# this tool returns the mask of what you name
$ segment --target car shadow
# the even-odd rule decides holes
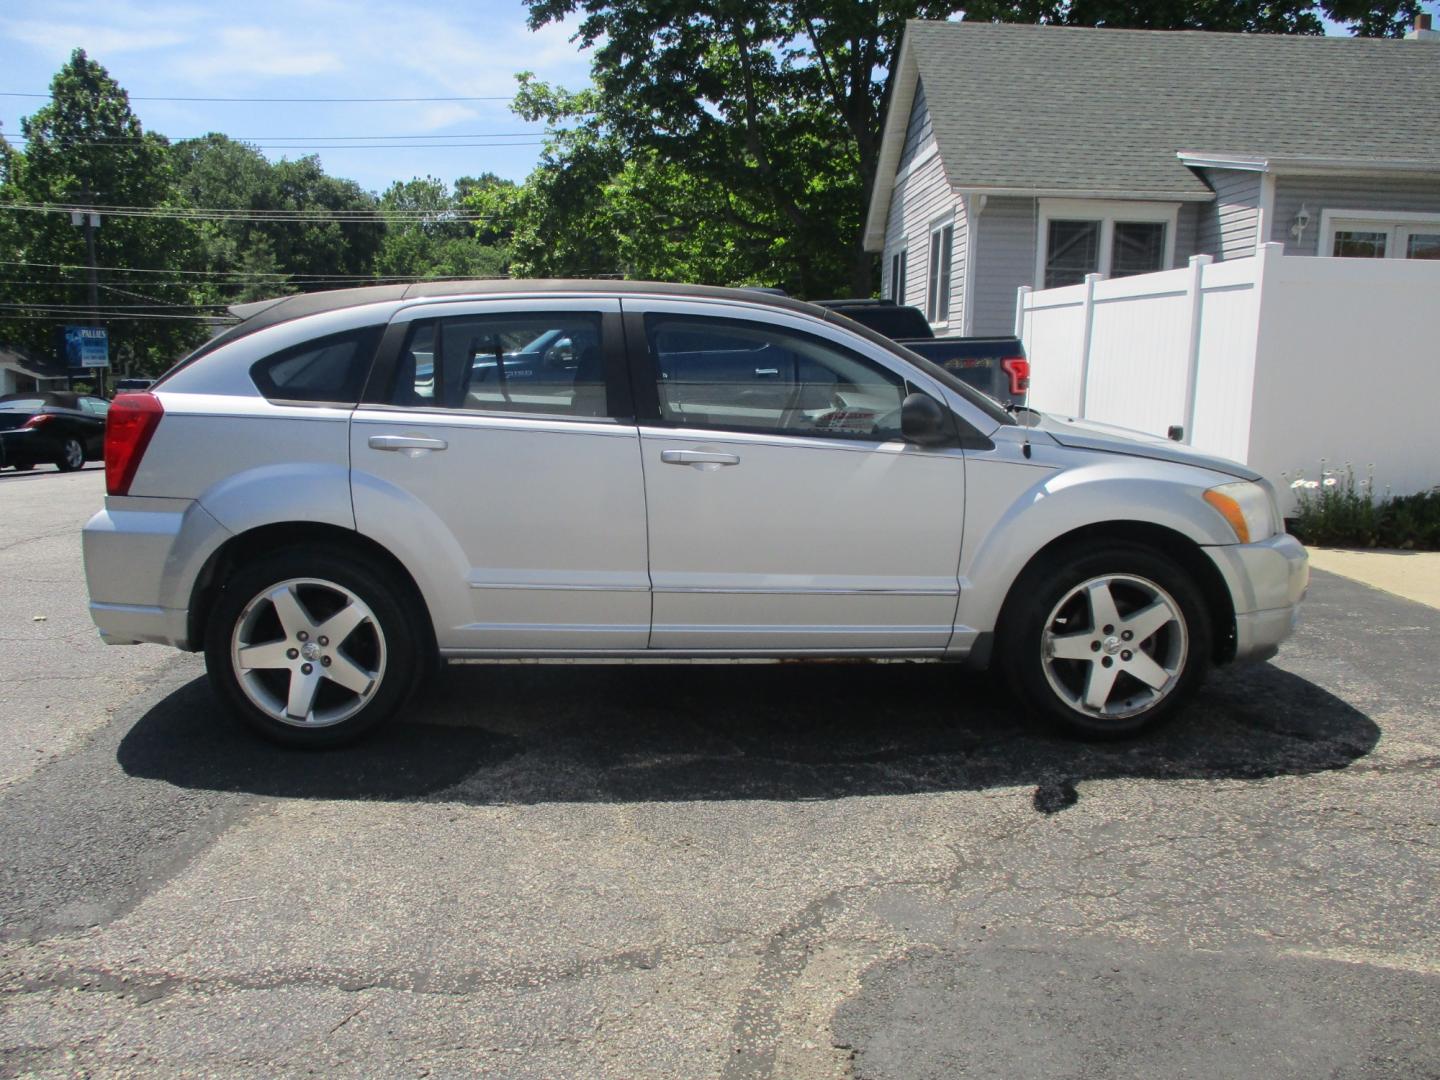
[[[319,753],[272,747],[223,718],[204,678],[187,683],[151,708],[123,738],[116,757],[126,773],[189,788],[297,798],[393,800],[426,798],[470,803],[615,802],[755,799],[810,800],[1034,785],[1036,810],[1055,812],[1075,802],[1076,784],[1095,779],[1259,778],[1342,768],[1371,751],[1381,731],[1368,717],[1315,684],[1268,664],[1222,671],[1167,725],[1138,739],[1100,744],[1077,742],[1036,728],[988,678],[946,666],[898,664],[664,665],[514,665],[451,667],[425,702],[357,746]]]

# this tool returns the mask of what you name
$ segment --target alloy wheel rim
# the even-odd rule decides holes
[[[83,448],[78,441],[71,439],[65,443],[64,449],[66,464],[73,468],[78,468],[84,464]]]
[[[313,728],[336,725],[356,715],[374,698],[384,677],[387,644],[381,626],[368,605],[352,590],[333,582],[316,578],[291,578],[267,587],[249,601],[236,621],[231,640],[231,659],[238,683],[250,702],[272,719],[289,726]]]
[[[1186,622],[1176,601],[1158,584],[1136,575],[1112,574],[1094,577],[1070,589],[1050,611],[1042,636],[1042,663],[1049,686],[1069,708],[1092,719],[1121,720],[1149,710],[1175,690],[1185,669],[1189,646]]]

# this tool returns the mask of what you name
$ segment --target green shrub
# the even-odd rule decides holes
[[[1347,462],[1342,471],[1325,470],[1323,461],[1319,480],[1307,479],[1302,473],[1289,483],[1298,503],[1294,516],[1286,521],[1292,533],[1308,545],[1322,546],[1440,550],[1440,488],[1408,496],[1375,495],[1373,473],[1357,483],[1353,468]]]

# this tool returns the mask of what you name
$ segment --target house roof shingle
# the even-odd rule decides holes
[[[1440,168],[1440,45],[1419,41],[1223,33],[1065,28],[1029,25],[911,21],[905,30],[925,91],[939,150],[952,184],[963,189],[1067,189],[1166,198],[1207,198],[1209,189],[1175,157],[1182,150],[1235,156],[1341,158],[1415,162],[1419,166]]]

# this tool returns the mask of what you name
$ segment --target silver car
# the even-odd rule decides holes
[[[821,308],[756,292],[640,283],[504,281],[388,286],[291,297],[236,309],[244,320],[196,351],[145,393],[119,396],[108,417],[106,506],[84,529],[92,617],[108,643],[157,642],[204,653],[216,694],[262,734],[290,744],[336,745],[395,715],[449,658],[911,658],[998,667],[1027,708],[1087,736],[1130,734],[1174,709],[1213,664],[1269,657],[1292,630],[1309,575],[1304,549],[1284,532],[1272,489],[1251,469],[1165,442],[1004,408],[901,346]]]

